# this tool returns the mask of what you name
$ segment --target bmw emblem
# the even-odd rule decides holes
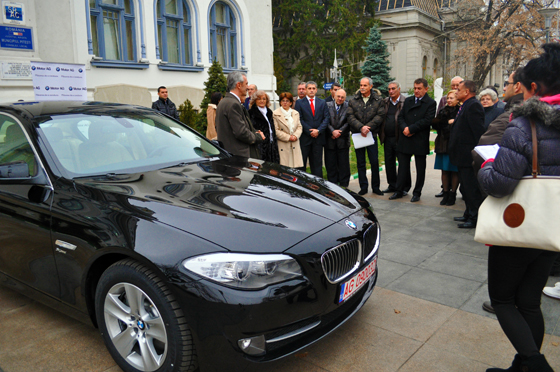
[[[48,91],[50,89],[49,86],[46,86],[45,89],[46,90]]]
[[[60,70],[59,66],[58,68],[57,66],[56,71],[59,72]]]
[[[34,66],[31,67],[32,70],[36,70],[36,67]]]
[[[81,73],[84,71],[80,68],[78,71]]]
[[[70,91],[74,90],[73,89],[70,85],[69,90]]]
[[[349,220],[346,220],[345,222],[346,226],[352,229],[356,230],[357,228],[356,224],[353,222]]]
[[[145,323],[141,320],[137,320],[137,325],[140,330],[144,330],[145,326]]]

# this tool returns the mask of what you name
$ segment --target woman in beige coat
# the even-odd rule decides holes
[[[273,112],[273,117],[277,140],[280,159],[280,164],[286,166],[294,168],[303,167],[303,160],[299,140],[303,131],[298,112],[290,107],[294,101],[291,92],[281,93],[279,98],[281,107],[277,109]]]
[[[217,134],[215,126],[215,122],[216,112],[217,106],[223,97],[220,92],[216,92],[212,94],[210,100],[212,101],[208,104],[207,113],[207,128],[206,137],[211,140],[217,140]]]

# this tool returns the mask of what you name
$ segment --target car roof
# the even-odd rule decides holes
[[[0,109],[5,109],[16,113],[23,114],[23,116],[35,117],[47,115],[57,115],[71,113],[90,113],[95,112],[97,115],[105,110],[109,111],[113,111],[116,109],[121,109],[125,111],[130,110],[147,110],[148,108],[141,106],[130,105],[126,104],[91,101],[61,101],[29,102],[21,101],[23,102],[5,103],[0,103]]]

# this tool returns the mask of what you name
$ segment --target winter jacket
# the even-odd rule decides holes
[[[179,120],[179,115],[176,106],[170,99],[164,100],[163,101],[160,97],[157,101],[153,102],[152,107],[152,109],[154,109],[168,115],[169,116],[178,120]]]
[[[437,130],[438,135],[435,140],[435,152],[441,154],[447,154],[451,128],[453,124],[449,124],[449,120],[455,119],[460,106],[456,105],[457,106],[446,106],[441,110],[439,112],[436,118],[433,119],[432,123],[432,127]]]
[[[404,104],[405,99],[404,95],[401,94],[398,102],[396,106],[395,121],[395,137],[397,142],[400,134],[398,123],[398,117],[402,108]],[[382,143],[384,142],[385,134],[385,130],[386,116],[385,114],[384,118],[379,137],[380,137]],[[389,112],[388,111],[389,105],[391,98],[387,97],[383,99],[383,103],[385,108],[385,113]]]
[[[504,109],[505,108],[497,106],[499,102],[489,107],[484,107],[485,116],[485,120],[484,124],[486,130],[487,129],[490,123],[495,120],[498,116],[504,113]]]
[[[384,120],[385,112],[385,107],[380,96],[372,89],[367,103],[365,103],[360,92],[357,93],[348,103],[348,122],[353,133],[359,133],[362,127],[366,125],[368,126],[374,138],[381,133],[381,127]],[[383,142],[384,138],[380,138],[381,142]]]
[[[471,152],[478,143],[480,138],[485,131],[484,126],[484,108],[476,98],[472,97],[464,102],[459,111],[452,126],[450,136],[448,147],[448,152],[451,163],[458,167],[472,167],[472,159]]]
[[[492,196],[501,197],[511,194],[521,178],[532,173],[532,156],[533,150],[530,118],[536,125],[538,153],[538,163],[541,174],[560,176],[560,104],[549,104],[539,100],[539,96],[528,99],[523,105],[514,108],[513,113],[514,118],[509,124],[505,131],[500,145],[501,147],[494,161],[486,163],[484,167],[478,172],[478,178],[481,188]]]

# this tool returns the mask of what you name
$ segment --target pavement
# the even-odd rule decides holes
[[[410,203],[410,196],[393,201],[388,200],[389,195],[365,194],[373,206],[380,223],[382,232],[378,263],[379,277],[376,289],[367,303],[355,316],[326,338],[292,356],[262,366],[259,370],[270,372],[340,372],[344,371],[415,372],[421,371],[440,372],[484,371],[490,367],[508,368],[516,352],[503,333],[495,316],[482,310],[482,302],[487,300],[487,247],[473,240],[474,230],[458,229],[452,217],[461,215],[464,205],[459,195],[455,206],[441,207],[434,195],[440,191],[440,172],[433,169],[434,156],[429,156],[426,182],[420,202]],[[96,330],[6,288],[0,286],[0,372],[38,371],[93,371],[116,372],[121,371],[112,360]],[[560,372],[560,301],[543,296],[542,307],[545,316],[546,334],[542,350],[553,369]],[[348,187],[354,191],[360,190],[356,179]],[[550,277],[547,285],[552,286],[560,277]],[[382,189],[386,188],[385,174],[381,172]]]

